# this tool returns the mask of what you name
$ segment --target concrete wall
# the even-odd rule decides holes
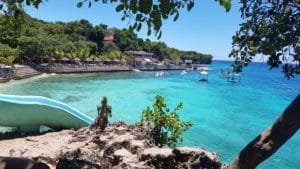
[[[42,65],[37,66],[37,69],[43,72],[50,73],[78,73],[97,72],[107,72],[126,71],[131,71],[134,69],[138,69],[144,71],[168,70],[181,70],[186,68],[185,65],[138,65],[134,66],[118,65],[84,65],[86,66],[74,65],[65,64],[63,65],[54,64],[52,65],[46,65],[42,66]]]

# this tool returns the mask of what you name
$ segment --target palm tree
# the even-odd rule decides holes
[[[89,48],[85,48],[83,49],[78,52],[79,54],[79,58],[83,61],[90,56],[90,49]]]
[[[55,50],[54,55],[55,55],[55,59],[58,60],[59,64],[61,64],[61,57],[62,59],[65,55],[65,53],[63,51]]]
[[[68,54],[68,58],[75,64],[75,59],[77,56],[77,52],[74,51]]]
[[[95,55],[91,55],[90,57],[93,63],[94,65],[97,57]]]

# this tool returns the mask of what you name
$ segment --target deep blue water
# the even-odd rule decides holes
[[[85,74],[60,75],[48,76],[26,80],[0,85],[0,93],[8,94],[31,95],[39,95],[49,97],[69,104],[75,108],[93,117],[96,115],[96,107],[100,102],[102,96],[107,96],[113,108],[113,116],[111,121],[121,120],[132,123],[136,122],[140,117],[142,110],[151,105],[156,95],[161,95],[166,97],[168,105],[173,108],[179,102],[184,102],[184,108],[180,111],[181,117],[185,120],[191,120],[193,124],[192,128],[184,134],[184,141],[183,145],[203,147],[211,151],[217,152],[223,162],[230,163],[242,148],[262,131],[272,124],[288,105],[300,92],[300,77],[290,80],[285,79],[280,69],[269,71],[266,65],[262,63],[252,63],[241,75],[241,83],[232,84],[219,77],[220,68],[230,68],[231,62],[219,61],[214,61],[209,67],[215,70],[209,72],[209,82],[199,82],[199,72],[195,71],[190,71],[185,75],[181,75],[179,71],[173,71],[167,72],[161,77],[155,77],[155,72],[133,72],[111,73]],[[297,133],[274,155],[259,167],[263,169],[300,169],[300,134]]]

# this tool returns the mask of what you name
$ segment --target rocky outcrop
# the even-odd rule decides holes
[[[197,148],[182,147],[171,149],[173,148],[160,148],[155,146],[149,134],[150,132],[149,127],[140,127],[128,125],[120,122],[108,127],[102,132],[98,128],[84,129],[80,130],[75,134],[80,135],[92,136],[85,147],[80,148],[74,151],[70,151],[59,155],[57,167],[59,169],[67,169],[92,168],[96,169],[101,168],[113,168],[117,169],[121,168],[128,169],[182,169],[195,169],[193,168],[202,169],[219,169],[222,167],[216,154]],[[82,141],[83,137],[79,139],[75,136],[73,141]]]
[[[174,149],[165,147],[161,148],[155,146],[154,142],[150,136],[150,127],[143,127],[126,124],[122,122],[118,122],[106,127],[103,132],[100,128],[88,127],[83,128],[76,131],[72,130],[65,130],[58,132],[54,132],[39,136],[34,136],[10,140],[0,141],[0,156],[19,156],[28,158],[48,164],[50,168],[65,169],[153,169],[221,169],[222,167],[217,155],[206,150],[198,148],[180,147]]]

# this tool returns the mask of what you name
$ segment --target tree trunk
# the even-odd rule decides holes
[[[229,168],[230,169],[255,169],[258,165],[269,157],[273,154],[291,137],[295,134],[300,127],[300,95],[298,95],[296,99],[288,106],[281,116],[277,119],[273,125],[258,136],[245,147],[236,158]]]

